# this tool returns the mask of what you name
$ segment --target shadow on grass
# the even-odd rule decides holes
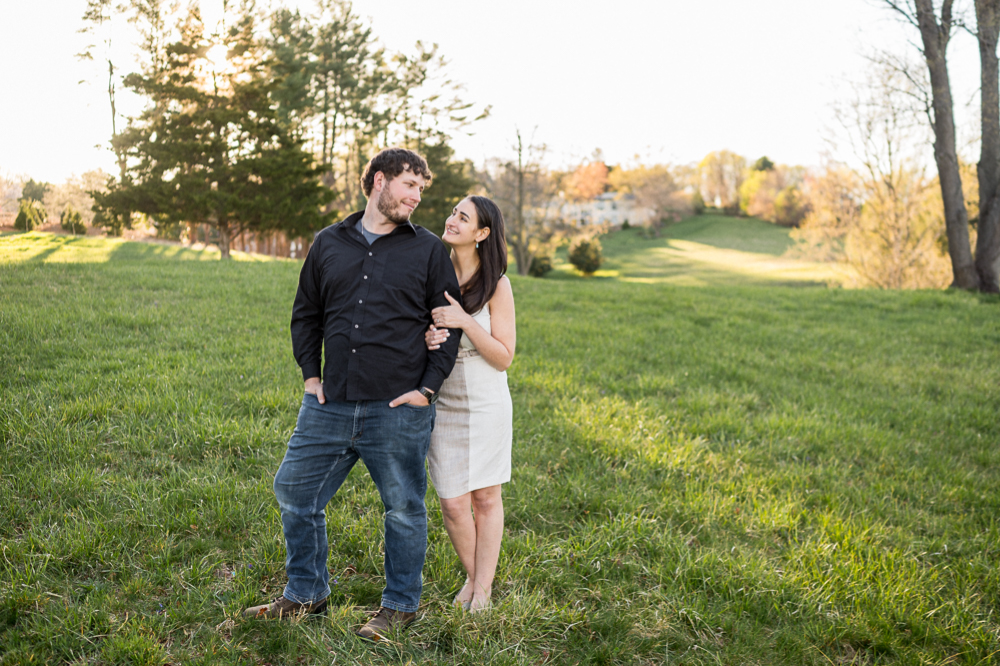
[[[196,248],[173,242],[151,241],[130,241],[118,244],[108,259],[112,261],[140,261],[152,259],[164,259],[188,261],[213,262],[220,265],[259,263],[269,263],[289,261],[303,261],[299,260],[231,250],[230,260],[223,261],[219,250],[213,246]]]
[[[64,249],[64,248],[78,244],[87,237],[83,236],[75,237],[65,241],[63,236],[52,236],[44,244],[44,249],[28,258],[26,263],[40,264],[45,262],[53,254]],[[43,243],[38,244],[43,246]]]
[[[146,242],[125,242],[118,245],[110,254],[109,261],[140,261],[157,258],[202,261],[219,259],[219,252],[206,249],[194,249],[177,244]]]

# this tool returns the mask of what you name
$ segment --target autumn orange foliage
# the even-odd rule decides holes
[[[572,200],[584,201],[592,199],[605,192],[608,181],[608,168],[603,161],[595,161],[580,165],[568,178],[566,196]]]

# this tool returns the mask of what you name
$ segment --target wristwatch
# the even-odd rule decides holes
[[[435,404],[439,397],[438,393],[432,391],[424,387],[421,387],[418,392],[428,400],[429,404]]]

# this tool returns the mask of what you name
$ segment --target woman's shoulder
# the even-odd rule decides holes
[[[498,281],[497,286],[494,297],[502,291],[508,294],[512,294],[512,290],[511,283],[507,275],[502,275]]]
[[[513,295],[511,283],[508,277],[504,274],[499,280],[495,291],[488,304],[494,307],[500,306],[509,308],[513,306]]]

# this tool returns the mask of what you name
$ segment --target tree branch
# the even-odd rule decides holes
[[[941,12],[941,25],[940,29],[947,35],[950,35],[952,20],[952,10],[953,0],[944,0]]]
[[[915,12],[909,4],[907,3],[906,7],[901,6],[901,3],[890,0],[883,0],[884,3],[891,9],[903,16],[905,20],[915,27],[919,29],[919,25],[915,16]]]

